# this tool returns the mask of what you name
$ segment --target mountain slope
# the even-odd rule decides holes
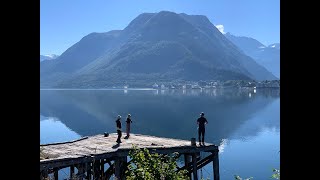
[[[243,53],[223,35],[219,32],[213,24],[204,16],[192,16],[165,11],[157,13],[144,13],[140,15],[135,19],[123,30],[113,31],[105,33],[98,33],[90,34],[71,47],[59,57],[55,63],[41,63],[42,68],[41,73],[41,83],[49,86],[48,79],[54,87],[103,87],[115,84],[123,84],[124,81],[132,83],[142,84],[147,82],[180,80],[206,80],[215,79],[219,80],[238,79],[254,79],[258,80],[275,79],[275,77],[263,67],[258,64],[251,58],[247,56]]]
[[[232,42],[237,46],[246,54],[256,60],[256,62],[260,64],[273,73],[276,77],[280,78],[280,43],[270,44],[272,45],[266,46],[264,45],[258,41],[252,38],[235,36],[229,33],[226,33],[225,36]]]

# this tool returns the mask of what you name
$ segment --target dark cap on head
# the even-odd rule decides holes
[[[200,116],[204,116],[204,112],[201,112]]]

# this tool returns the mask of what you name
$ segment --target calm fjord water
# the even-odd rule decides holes
[[[273,168],[279,168],[280,164],[280,89],[258,89],[254,92],[250,90],[146,90],[128,90],[40,90],[40,143],[58,142],[77,139],[82,136],[101,134],[105,132],[115,132],[115,118],[119,113],[122,117],[122,123],[129,112],[132,116],[133,123],[131,128],[133,133],[146,134],[157,136],[190,140],[193,137],[197,137],[197,127],[196,120],[202,110],[209,123],[206,128],[205,142],[220,144],[220,175],[222,180],[233,180],[236,174],[244,178],[251,177],[255,179],[270,179]],[[210,163],[198,174],[212,179],[212,164]]]

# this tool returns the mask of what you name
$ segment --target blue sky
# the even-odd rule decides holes
[[[207,16],[213,25],[223,25],[224,31],[239,36],[246,36],[254,38],[266,45],[274,43],[280,42],[280,0],[90,0],[40,0],[40,54],[55,54],[59,55],[86,35],[92,32],[106,32],[111,30],[122,29],[126,27],[131,21],[140,14],[146,12],[158,12],[164,10],[195,15],[195,14]]]

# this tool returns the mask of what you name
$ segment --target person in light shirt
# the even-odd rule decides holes
[[[131,118],[131,114],[128,114],[126,121],[126,135],[127,133],[126,137],[129,138],[130,134],[131,125],[132,121]]]

